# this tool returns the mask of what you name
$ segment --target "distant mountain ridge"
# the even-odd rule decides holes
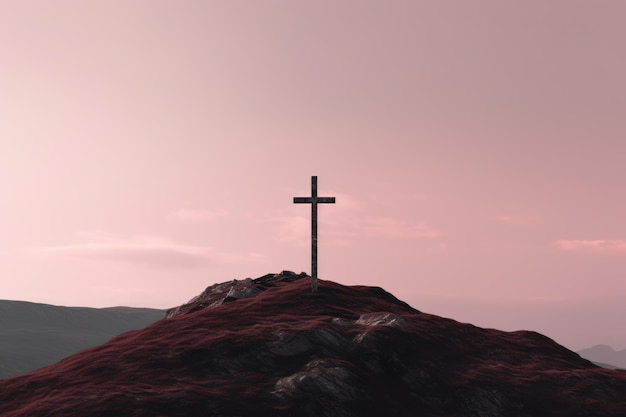
[[[506,332],[478,327],[418,311],[379,287],[347,286],[320,279],[319,292],[311,292],[310,278],[287,271],[255,279],[237,280],[213,285],[184,305],[169,311],[167,317],[141,330],[127,332],[99,346],[78,353],[53,365],[17,377],[0,380],[0,414],[4,417],[58,416],[69,417],[205,417],[212,416],[267,417],[442,417],[626,417],[626,371],[600,368],[545,336],[531,331]]]
[[[581,350],[577,352],[580,356],[597,363],[615,366],[619,368],[626,369],[626,349],[618,351],[615,351],[611,346],[599,344],[592,347]]]
[[[114,307],[101,309],[84,307],[67,307],[22,301],[0,300],[0,379],[28,372],[54,363],[81,350],[98,345],[126,331],[142,328],[164,317],[164,310],[126,307]]]

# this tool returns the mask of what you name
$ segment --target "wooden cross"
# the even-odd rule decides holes
[[[311,214],[312,240],[312,291],[316,292],[318,287],[317,278],[317,204],[322,203],[335,203],[335,197],[317,197],[317,176],[312,176],[312,186],[311,197],[294,197],[293,202],[296,203],[310,203],[312,208]]]

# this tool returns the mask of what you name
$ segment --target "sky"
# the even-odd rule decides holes
[[[626,2],[620,0],[432,1],[415,0],[259,1],[223,0],[2,0],[0,12],[0,299],[23,300],[60,305],[101,307],[121,305],[166,308],[182,304],[211,284],[287,270],[310,272],[310,206],[293,203],[293,196],[310,196],[311,176],[317,174],[319,195],[336,197],[336,203],[319,206],[319,277],[344,284],[379,286],[422,311],[501,330],[535,329],[574,350],[602,343],[625,350],[626,280],[626,199],[623,187],[626,170],[626,55],[624,51]]]

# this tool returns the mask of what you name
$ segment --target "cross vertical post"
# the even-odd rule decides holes
[[[311,249],[312,263],[311,267],[312,275],[312,290],[317,292],[317,200],[317,176],[312,176],[311,193],[311,199],[313,200],[311,204],[311,209],[312,245]]]
[[[312,287],[312,291],[316,292],[318,288],[317,275],[317,239],[318,241],[317,232],[317,204],[322,203],[335,203],[335,197],[317,197],[317,176],[312,176],[311,181],[311,197],[293,197],[293,203],[311,203],[311,228],[312,232],[311,237],[311,267]]]

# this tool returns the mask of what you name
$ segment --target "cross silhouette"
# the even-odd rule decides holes
[[[312,212],[311,218],[312,238],[312,248],[311,252],[312,256],[312,270],[311,274],[312,278],[312,291],[316,292],[318,287],[317,278],[317,204],[322,203],[335,203],[335,197],[317,197],[317,176],[312,176],[312,181],[311,182],[312,186],[311,197],[293,197],[293,203],[311,203]]]

